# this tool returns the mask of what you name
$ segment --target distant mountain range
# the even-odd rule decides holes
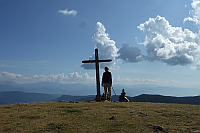
[[[81,84],[63,84],[55,82],[40,82],[29,84],[17,84],[14,82],[8,81],[6,82],[0,82],[0,92],[7,91],[20,91],[25,92],[38,93],[53,94],[57,94],[64,95],[62,94],[72,95],[76,95],[78,94],[76,93],[82,91],[78,95],[88,95],[93,93],[94,94],[96,90],[95,87],[96,86],[92,86]]]
[[[94,100],[96,96],[95,95],[83,96],[74,96],[66,95],[62,95],[62,96],[55,99],[52,101],[73,101],[82,102],[90,100]]]
[[[55,96],[49,94],[35,93],[29,93],[17,91],[11,91],[9,92],[0,92],[0,102],[1,106],[3,104],[7,104],[22,103],[26,103],[41,102],[49,102],[56,97],[53,97]]]
[[[8,92],[0,92],[0,105],[8,104],[21,103],[27,103],[42,102],[61,101],[73,101],[82,102],[95,99],[95,95],[83,96],[79,96],[63,95],[57,98],[56,97],[55,95],[46,94],[38,93],[29,93],[17,91],[12,91]],[[200,96],[188,97],[173,97],[169,96],[153,95],[151,95],[144,94],[134,97],[128,97],[129,100],[133,102],[145,102],[164,103],[168,103],[187,104],[200,105]],[[112,101],[119,101],[117,94],[111,97]]]
[[[62,100],[67,101],[76,101],[81,102],[90,100],[94,100],[96,95],[96,87],[94,86],[85,85],[81,84],[63,84],[51,82],[42,82],[31,84],[17,84],[14,82],[0,82],[0,105],[6,104],[23,103],[41,102],[60,101]],[[168,92],[170,88],[165,87],[161,87],[149,85],[149,89],[147,85],[146,84],[144,89],[141,85],[136,85],[134,89],[131,89],[125,86],[127,95],[129,100],[135,102],[145,102],[166,103],[192,104],[199,105],[200,103],[200,96],[186,97],[164,96],[155,94],[155,92],[159,92],[160,90],[164,88],[165,89],[161,91]],[[121,93],[122,86],[118,86],[114,88],[117,94]],[[119,95],[114,95],[112,97],[112,101],[118,101],[119,99],[118,100]],[[179,87],[179,89],[175,87],[174,91],[181,92]],[[135,92],[133,96],[131,92]],[[145,92],[147,93],[145,94],[141,94]]]
[[[33,93],[37,93],[54,94],[64,95],[81,96],[92,95],[96,95],[96,84],[89,85],[77,83],[78,84],[63,84],[56,82],[41,82],[25,84],[18,84],[14,82],[10,81],[0,81],[0,92],[9,91],[17,91]],[[139,85],[123,85],[113,84],[113,87],[116,93],[116,95],[120,95],[123,88],[124,88],[127,95],[132,96],[137,96],[143,94],[154,94],[172,96],[195,96],[200,95],[200,89],[190,88],[185,88],[169,87],[171,86],[165,87],[161,86],[141,84]],[[101,88],[101,92],[105,91],[104,90],[102,86]],[[113,90],[111,94],[114,94]]]
[[[169,96],[155,95],[151,95],[144,94],[134,97],[129,97],[129,100],[135,102],[146,102],[161,103],[172,103],[185,104],[189,104],[200,105],[200,96],[188,97],[175,97]]]

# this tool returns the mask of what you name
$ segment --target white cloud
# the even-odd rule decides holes
[[[143,44],[146,46],[147,50],[147,54],[146,59],[150,61],[158,60],[166,63],[169,65],[186,65],[194,63],[199,57],[200,48],[199,44],[200,40],[199,39],[199,35],[190,31],[191,30],[185,29],[184,30],[180,27],[172,27],[167,20],[163,17],[158,16],[155,18],[149,18],[149,20],[144,23],[140,24],[138,27],[139,30],[147,32],[146,33],[146,35],[145,40]]]
[[[198,70],[200,70],[200,61],[196,62],[193,66],[192,64],[191,69]]]
[[[141,79],[137,78],[133,79],[127,78],[123,78],[125,79],[121,78],[118,74],[117,76],[113,78],[114,83],[117,84],[124,84],[129,85],[144,84],[152,84],[166,86],[170,84],[173,85],[171,84],[175,84],[178,82],[176,81],[162,81],[158,79],[151,79],[139,78]]]
[[[79,74],[78,72],[69,73],[68,75],[63,74],[65,73],[54,75],[55,74],[48,75],[50,76],[40,75],[35,75],[28,77],[24,76],[24,75],[12,73],[6,72],[5,71],[0,73],[0,82],[3,81],[11,81],[15,82],[19,84],[29,83],[46,82],[56,82],[64,84],[80,83],[87,84],[91,84],[95,83],[96,79],[95,77],[90,77],[88,73],[83,74]],[[167,85],[172,83],[176,83],[178,82],[172,81],[161,81],[158,79],[147,79],[143,78],[139,79],[139,78],[134,79],[128,78],[121,78],[118,74],[115,78],[114,76],[113,79],[114,84],[125,84],[129,85],[144,84],[152,84],[163,85]],[[101,76],[100,79],[102,78]]]
[[[156,18],[149,18],[149,20],[141,24],[137,28],[140,30],[145,32],[146,34],[144,42],[142,44],[146,47],[147,55],[143,55],[138,47],[130,47],[129,44],[122,44],[122,46],[119,50],[115,45],[115,41],[110,39],[108,34],[103,24],[97,21],[97,31],[93,37],[93,40],[97,42],[96,46],[99,50],[99,54],[102,59],[113,59],[112,63],[101,64],[101,68],[107,65],[112,65],[116,63],[120,59],[126,62],[137,62],[145,60],[152,61],[160,61],[172,66],[177,65],[185,66],[186,65],[192,65],[196,64],[197,65],[190,68],[195,69],[199,69],[200,67],[199,63],[197,63],[200,58],[200,33],[194,33],[188,29],[184,29],[181,27],[172,27],[169,23],[165,18],[158,15]],[[190,11],[192,18],[184,18],[184,22],[189,20],[195,22],[196,24],[200,24],[200,0],[193,0],[192,6],[195,10]],[[95,69],[95,63],[81,65],[86,69]],[[94,54],[88,59],[93,60],[94,58]]]
[[[58,13],[61,13],[65,15],[69,15],[76,16],[77,15],[77,11],[75,10],[68,11],[68,9],[64,9],[66,10],[59,10]]]
[[[100,64],[100,68],[104,68],[106,66],[114,65],[116,61],[115,57],[119,56],[118,55],[117,52],[118,50],[115,45],[115,41],[110,39],[108,33],[106,33],[106,30],[103,24],[99,22],[97,22],[96,27],[97,31],[92,38],[93,40],[97,42],[96,47],[97,49],[98,47],[99,59],[111,59],[112,61],[113,62],[106,63],[102,63]],[[86,65],[86,63],[81,66],[82,67],[84,67],[84,69],[94,69],[95,67],[94,63],[87,63]],[[95,59],[95,55],[94,54],[88,59],[93,60]]]
[[[200,1],[198,0],[193,0],[193,3],[192,1],[191,5],[194,10],[192,10],[188,13],[192,16],[190,17],[186,18],[185,17],[184,22],[188,21],[192,21],[196,23],[198,25],[200,25]]]
[[[1,72],[0,75],[0,81],[14,81],[20,79],[24,79],[25,77],[20,74],[16,74],[7,72]]]
[[[70,73],[69,75],[65,75],[64,73],[56,75],[52,74],[48,76],[42,75],[35,75],[28,77],[26,77],[20,74],[16,74],[7,72],[1,72],[0,75],[0,81],[13,81],[20,84],[24,83],[28,83],[45,82],[51,82],[68,83],[86,83],[95,82],[95,77],[91,77],[87,74],[89,73],[81,74],[80,74],[77,72]]]

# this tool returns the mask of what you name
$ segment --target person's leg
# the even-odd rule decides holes
[[[108,85],[108,90],[109,94],[108,95],[111,100],[111,87],[109,83]]]
[[[104,89],[105,99],[107,99],[107,84],[106,83],[102,84],[104,85]]]

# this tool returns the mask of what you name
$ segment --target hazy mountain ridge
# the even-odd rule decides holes
[[[80,102],[90,100],[94,100],[96,95],[96,86],[80,84],[63,84],[52,82],[40,82],[32,84],[17,84],[14,82],[2,82],[1,80],[0,85],[0,104],[10,104],[22,102],[24,103],[35,102],[45,102],[65,100],[66,101],[78,101]],[[123,85],[114,85],[114,89],[117,95],[113,95],[112,98],[113,101],[118,101],[119,99],[118,98],[121,93],[122,88],[125,88],[126,95],[128,95],[129,100],[135,102],[148,102],[169,103],[173,103],[192,104],[196,104],[198,105],[200,103],[199,96],[189,97],[179,97],[171,96],[170,94],[173,94],[173,92],[177,92],[176,94],[180,93],[185,89],[179,90],[182,88],[175,88],[173,89],[169,87],[162,87],[151,85],[138,85],[132,86],[133,90],[127,86],[123,87]],[[157,95],[161,89],[166,93],[159,95]],[[103,93],[102,87],[101,89],[101,93]],[[113,91],[112,89],[112,94],[114,94]],[[166,94],[170,95],[166,96]]]
[[[200,96],[188,97],[175,97],[169,96],[155,95],[151,95],[144,94],[134,97],[129,97],[129,100],[135,102],[146,102],[161,103],[170,103],[185,104],[189,104],[200,105]]]
[[[62,96],[55,99],[52,101],[75,101],[82,102],[90,100],[94,100],[96,96],[95,95],[83,96],[74,96],[66,95],[62,95]]]
[[[87,95],[91,93],[96,93],[95,90],[96,92],[95,86],[86,85],[82,84],[64,84],[53,82],[42,82],[26,84],[17,84],[14,82],[0,82],[0,92],[9,91],[19,91],[26,92],[37,93],[54,94],[58,94],[80,95]],[[79,92],[82,91],[81,93],[77,94],[77,92]]]
[[[25,84],[18,84],[14,82],[10,81],[1,81],[0,84],[0,92],[7,91],[18,91],[36,93],[55,94],[65,95],[80,96],[92,95],[96,95],[96,84],[91,85],[81,84],[80,83],[74,84],[63,84],[55,82],[41,82]],[[120,95],[123,88],[124,88],[127,95],[132,96],[137,96],[143,94],[156,94],[168,96],[195,96],[200,95],[200,92],[199,94],[193,93],[198,91],[194,91],[193,92],[194,88],[189,89],[187,88],[169,87],[171,86],[166,87],[154,85],[148,85],[144,84],[136,85],[123,85],[113,84],[113,87],[115,91],[116,95]],[[101,94],[102,94],[104,90],[102,86],[101,89]],[[114,93],[112,89],[112,93],[114,96]]]
[[[9,92],[0,92],[1,101],[0,103],[5,104],[23,103],[27,103],[40,102],[49,102],[56,97],[53,97],[53,96],[49,94],[35,93],[29,93],[17,91],[11,91]]]
[[[16,91],[13,91],[9,92],[0,92],[0,105],[8,104],[21,103],[43,102],[60,101],[73,101],[82,102],[95,99],[95,95],[83,96],[79,96],[63,95],[57,98],[52,95],[48,94],[36,93],[28,93]],[[133,97],[127,96],[130,101],[135,102],[144,102],[163,103],[168,103],[187,104],[200,105],[200,96],[188,97],[174,97],[170,96],[154,95],[143,94],[135,97]],[[113,100],[111,101],[118,101],[119,95],[113,95],[111,99]]]
[[[162,103],[172,103],[183,104],[187,104],[200,105],[200,96],[188,97],[174,97],[170,96],[154,95],[143,94],[135,97],[133,97],[127,96],[128,99],[133,102],[145,102]],[[81,102],[83,101],[94,100],[95,96],[96,95],[92,96],[72,96],[64,95],[52,101],[77,101]],[[113,100],[111,101],[119,101],[119,95],[113,95],[111,99]]]

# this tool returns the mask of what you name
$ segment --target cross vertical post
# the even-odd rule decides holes
[[[95,49],[95,59],[96,63],[95,61],[96,69],[96,79],[97,93],[97,101],[101,101],[100,88],[100,83],[99,70],[99,64],[98,53],[98,49]]]
[[[103,60],[99,60],[98,57],[98,50],[96,47],[95,52],[95,60],[85,60],[81,62],[84,63],[95,63],[96,69],[96,80],[97,94],[96,99],[97,97],[97,101],[101,101],[100,87],[100,83],[99,68],[99,62],[108,62],[113,61],[111,59]]]

